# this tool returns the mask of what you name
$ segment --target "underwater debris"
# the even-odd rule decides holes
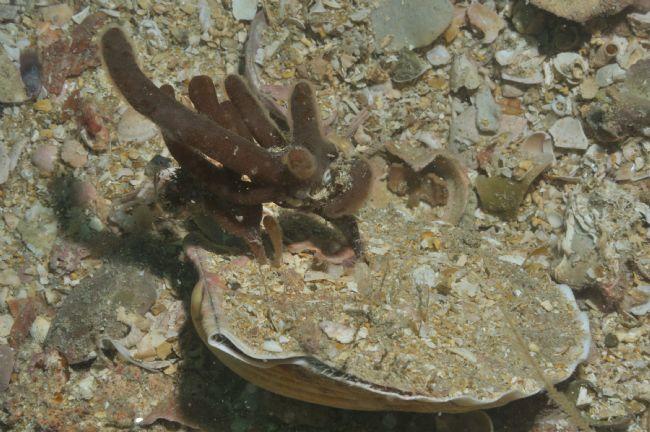
[[[303,81],[297,83],[291,92],[290,109],[292,137],[289,143],[239,75],[229,75],[224,82],[230,101],[218,102],[213,81],[207,76],[196,76],[190,81],[189,96],[198,112],[192,112],[175,100],[170,86],[157,87],[140,71],[130,44],[121,29],[111,28],[102,36],[102,52],[111,77],[123,95],[135,109],[158,125],[170,151],[180,165],[203,184],[210,193],[226,200],[226,204],[209,200],[209,210],[227,231],[245,240],[257,258],[265,262],[266,256],[262,245],[260,227],[262,202],[274,202],[286,207],[310,211],[335,219],[354,213],[364,202],[369,190],[371,174],[369,165],[363,158],[341,154],[333,143],[323,136],[320,117],[311,85]],[[243,181],[241,176],[246,176],[249,181]]]

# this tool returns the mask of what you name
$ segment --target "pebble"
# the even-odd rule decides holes
[[[55,169],[56,162],[57,158],[57,147],[51,144],[43,144],[36,149],[32,154],[31,162],[44,174],[48,174],[52,173]]]
[[[35,319],[32,324],[30,328],[30,334],[37,343],[42,344],[45,340],[49,330],[51,324],[49,320],[43,316],[38,315]]]
[[[480,86],[481,80],[476,65],[464,54],[455,57],[450,70],[450,87],[453,92],[458,92],[461,88],[465,88],[468,90],[475,90]]]
[[[28,97],[26,92],[18,69],[7,54],[4,48],[0,46],[0,103],[18,103],[26,101]]]
[[[133,108],[129,107],[123,114],[117,128],[117,134],[120,142],[143,142],[153,137],[158,133],[158,129],[155,124],[148,119],[137,112]]]
[[[410,0],[406,8],[403,0],[380,0],[378,5],[371,13],[371,27],[375,35],[375,39],[379,45],[390,38],[387,48],[393,50],[399,50],[403,48],[419,48],[430,44],[447,29],[453,18],[453,7],[448,0]]]
[[[70,166],[74,168],[78,168],[82,167],[87,164],[88,158],[88,153],[84,146],[78,141],[74,139],[69,139],[64,142],[61,151],[61,156],[62,160]]]
[[[499,130],[501,113],[499,105],[495,101],[490,90],[487,86],[483,86],[476,95],[475,103],[477,112],[476,120],[476,124],[479,131],[492,134],[497,132]]]
[[[440,66],[448,64],[451,60],[451,55],[445,46],[441,45],[437,45],[426,53],[426,57],[430,64],[434,66]]]
[[[549,132],[553,138],[555,147],[569,149],[586,150],[589,145],[588,139],[585,135],[580,121],[571,117],[565,117],[555,122],[549,130]]]

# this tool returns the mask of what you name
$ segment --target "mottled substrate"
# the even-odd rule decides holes
[[[433,221],[429,212],[412,211],[396,202],[382,209],[367,209],[360,214],[362,237],[366,241],[368,265],[361,263],[350,269],[330,264],[326,271],[311,270],[316,264],[310,255],[285,255],[283,268],[274,269],[244,258],[201,252],[202,269],[223,279],[227,288],[223,296],[223,310],[216,312],[221,330],[236,337],[230,339],[248,355],[259,358],[288,358],[307,355],[330,367],[367,382],[396,389],[400,392],[444,399],[466,396],[484,401],[496,399],[508,392],[534,393],[542,386],[523,357],[501,312],[503,307],[516,321],[516,326],[546,374],[553,382],[565,379],[584,355],[588,338],[574,303],[540,272],[535,274],[500,259],[507,256],[507,246],[499,240],[473,230],[456,228]]]

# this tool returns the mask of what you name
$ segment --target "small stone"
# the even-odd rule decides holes
[[[50,100],[48,99],[40,99],[33,104],[34,109],[38,111],[45,112],[50,112],[52,109],[52,104]]]
[[[565,117],[555,122],[549,131],[553,138],[555,147],[569,149],[586,150],[589,145],[588,139],[585,135],[580,121],[571,117]]]
[[[57,147],[51,144],[44,144],[40,146],[33,152],[31,160],[34,165],[44,174],[48,174],[52,173],[55,169],[55,165],[58,151]]]
[[[426,53],[426,57],[430,64],[434,66],[440,66],[448,64],[451,60],[451,55],[445,46],[441,45],[437,45]]]
[[[18,69],[6,52],[4,48],[0,46],[0,103],[18,103],[26,101],[28,98]]]
[[[143,142],[153,137],[158,133],[158,129],[155,124],[129,106],[122,116],[118,125],[117,130],[118,138],[120,142]]]
[[[75,12],[66,4],[62,3],[54,5],[42,7],[40,10],[43,20],[51,22],[53,25],[61,27],[67,23],[71,19]]]
[[[487,86],[483,86],[476,95],[475,103],[477,112],[476,120],[476,124],[479,131],[492,134],[497,132],[499,130],[501,111],[499,106],[495,101],[490,90]]]
[[[50,321],[46,318],[40,315],[35,318],[30,328],[30,334],[37,343],[42,344],[45,340],[47,336],[50,326]]]
[[[254,18],[257,11],[258,0],[232,0],[232,6],[233,16],[238,20],[246,20],[250,21]]]
[[[78,141],[74,139],[69,139],[64,142],[61,151],[61,156],[62,160],[70,166],[74,168],[78,168],[82,167],[87,164],[88,157],[88,153],[84,146]]]
[[[376,8],[371,12],[371,27],[375,35],[376,42],[381,45],[384,41],[388,40],[387,48],[393,50],[399,50],[403,48],[413,49],[429,45],[447,29],[453,17],[453,7],[448,0],[410,0],[406,8],[403,0],[381,0]]]
[[[458,92],[461,88],[465,88],[468,90],[474,90],[480,87],[481,81],[476,65],[464,54],[455,57],[450,70],[450,86],[453,92]]]

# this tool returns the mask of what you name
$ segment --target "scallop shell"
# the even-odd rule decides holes
[[[261,266],[244,256],[211,252],[208,244],[189,238],[184,249],[200,275],[192,296],[192,315],[197,331],[213,353],[226,365],[249,382],[282,395],[314,403],[355,410],[397,410],[419,412],[461,412],[497,406],[542,391],[543,383],[535,376],[523,350],[532,350],[548,379],[555,383],[566,379],[587,355],[590,342],[588,320],[578,309],[570,288],[553,283],[545,273],[529,275],[503,239],[490,238],[487,234],[435,222],[432,213],[409,209],[381,186],[372,201],[382,204],[361,210],[359,227],[366,246],[366,260],[348,268],[333,265],[314,274],[314,260],[309,254],[285,254],[281,268]],[[515,332],[521,334],[527,346],[517,346]],[[503,312],[517,322],[509,324]]]

